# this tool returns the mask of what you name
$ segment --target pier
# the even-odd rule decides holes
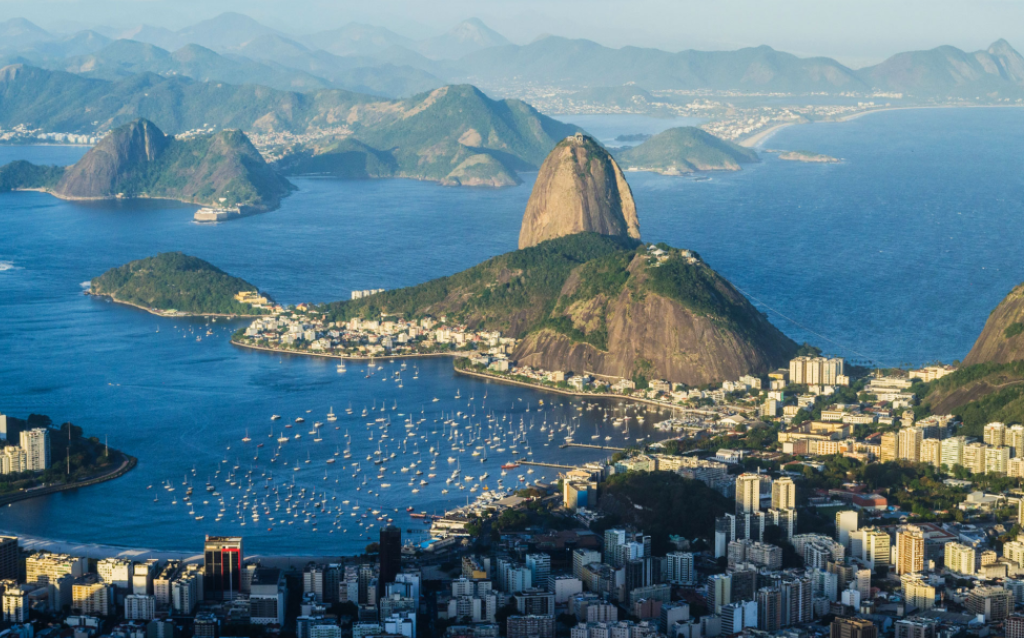
[[[573,447],[580,448],[603,450],[618,452],[626,451],[626,448],[617,447],[601,445],[574,443],[564,443],[558,446],[561,449]]]
[[[521,465],[544,467],[565,470],[572,470],[576,467],[566,465],[538,462],[529,461],[522,459],[516,462]]]

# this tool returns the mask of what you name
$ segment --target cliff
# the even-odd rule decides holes
[[[987,363],[1008,363],[1024,359],[1024,283],[1014,288],[991,313],[981,333],[973,347],[962,363],[966,366]]]
[[[561,237],[493,258],[465,271],[409,288],[384,292],[365,299],[335,303],[328,306],[332,321],[400,314],[408,318],[446,315],[450,321],[464,322],[476,328],[497,330],[523,339],[511,358],[525,365],[622,377],[657,378],[694,385],[733,379],[748,373],[760,374],[785,363],[797,346],[780,332],[735,289],[694,254],[662,246],[663,254],[650,251],[631,238],[586,232]]]
[[[543,161],[525,211],[519,241],[519,249],[531,247],[550,239],[581,232],[594,232],[606,235],[640,238],[639,224],[635,205],[630,189],[620,168],[608,152],[591,138],[577,133],[560,141]]]
[[[741,169],[741,164],[760,161],[756,152],[716,137],[696,127],[677,127],[659,133],[635,147],[618,151],[616,157],[622,166],[628,169],[653,171],[665,174],[680,174],[698,171],[714,171],[719,170],[736,171]]]

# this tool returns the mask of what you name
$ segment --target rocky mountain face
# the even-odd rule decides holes
[[[1024,359],[1024,283],[1014,288],[991,313],[980,336],[963,362],[964,366],[985,363],[1008,363]]]
[[[116,130],[105,137],[78,162],[68,170],[54,189],[54,193],[60,197],[79,198],[103,198],[120,193],[122,181],[142,165],[156,160],[170,144],[169,138],[148,120],[138,120]]]
[[[622,287],[588,294],[588,279],[593,276],[594,264],[587,264],[565,282],[549,322],[522,340],[511,357],[520,363],[538,368],[627,378],[639,376],[669,380],[693,386],[767,372],[787,361],[796,347],[723,278],[695,257],[670,248],[664,261],[641,249],[633,253],[620,277],[625,277]],[[597,335],[596,339],[580,340],[578,334]]]
[[[102,199],[118,197],[142,197],[172,199],[185,202],[222,207],[244,207],[252,211],[267,210],[275,207],[294,187],[270,168],[242,131],[232,130],[180,140],[166,135],[148,120],[140,119],[113,130],[74,165],[65,170],[52,167],[38,167],[22,162],[0,167],[0,190],[34,188],[46,190],[64,199]]]
[[[586,135],[576,134],[562,140],[548,155],[540,169],[526,208],[519,239],[519,249],[528,248],[550,239],[583,232],[588,232],[639,239],[640,234],[636,208],[631,191],[619,166],[602,146]]]

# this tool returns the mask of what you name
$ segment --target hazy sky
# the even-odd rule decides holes
[[[588,38],[609,46],[637,45],[669,49],[727,49],[763,44],[802,55],[828,55],[853,66],[877,61],[895,52],[950,44],[969,50],[983,48],[1001,36],[1019,48],[1024,45],[1024,0],[498,0],[0,0],[0,19],[23,16],[45,27],[67,30],[100,24],[129,26],[145,23],[176,29],[226,11],[240,11],[287,32],[298,34],[340,26],[351,21],[382,25],[409,37],[423,37],[445,31],[458,21],[475,15],[516,43],[527,43],[543,33]]]

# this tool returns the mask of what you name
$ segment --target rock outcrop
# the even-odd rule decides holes
[[[151,122],[141,119],[119,128],[107,135],[73,166],[69,168],[54,190],[54,194],[60,197],[77,198],[104,198],[123,192],[122,183],[141,166],[150,162],[155,162],[170,144],[170,139]]]
[[[992,312],[975,344],[963,362],[964,366],[985,363],[1007,363],[1024,359],[1024,284],[1020,284],[1011,291]]]
[[[607,151],[592,139],[582,134],[576,134],[561,141],[549,154],[542,165],[526,208],[519,239],[519,249],[531,247],[547,240],[582,232],[594,232],[606,235],[641,238],[635,203],[622,171]]]

